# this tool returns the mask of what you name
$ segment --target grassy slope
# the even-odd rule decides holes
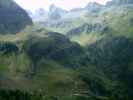
[[[133,26],[132,26],[130,21],[133,17],[133,7],[129,5],[129,7],[127,6],[126,5],[124,9],[124,6],[123,8],[120,6],[116,8],[116,7],[113,8],[109,11],[110,12],[106,14],[108,15],[105,15],[107,22],[116,32],[117,33],[113,33],[113,35],[122,36],[120,35],[130,38],[132,38],[133,36],[132,32],[133,34],[133,28],[132,28]]]
[[[92,33],[86,34],[88,33],[82,33],[81,35],[77,36],[73,36],[71,39],[71,40],[76,42],[83,46],[85,46],[87,44],[88,45],[94,43],[99,40],[103,38],[105,35],[102,35],[98,33]]]

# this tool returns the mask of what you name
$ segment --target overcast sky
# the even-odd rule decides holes
[[[39,8],[45,8],[43,9],[48,10],[50,5],[52,4],[56,4],[55,5],[64,9],[69,10],[73,8],[80,7],[85,7],[83,6],[87,5],[88,2],[92,2],[95,1],[99,3],[104,4],[108,1],[111,1],[109,0],[13,0],[15,1],[21,6],[25,9],[32,11],[34,11]]]

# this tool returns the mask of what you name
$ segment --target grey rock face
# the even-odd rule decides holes
[[[103,32],[107,30],[105,29],[108,28],[108,27],[101,24],[100,23],[90,24],[85,23],[85,24],[82,25],[67,32],[67,36],[71,37],[74,36],[82,34],[83,32],[86,33],[96,32],[101,33],[105,33]]]
[[[113,0],[109,2],[108,1],[107,5],[120,5],[129,4],[133,4],[133,0]]]
[[[93,3],[89,3],[85,8],[86,10],[87,8],[89,12],[97,12],[101,10],[104,6],[99,4],[95,2],[91,2]]]
[[[50,19],[55,20],[60,19],[63,15],[67,13],[67,11],[57,7],[55,5],[51,5],[49,11],[48,16],[49,14]]]

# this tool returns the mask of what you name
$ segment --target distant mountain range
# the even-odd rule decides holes
[[[32,12],[28,11],[29,15],[32,17],[33,21],[38,22],[43,22],[49,19],[55,21],[55,20],[59,20],[64,17],[70,14],[75,12],[79,12],[85,10],[87,10],[91,12],[94,12],[101,9],[103,6],[104,8],[104,6],[95,2],[91,3],[87,3],[89,4],[84,8],[76,8],[72,9],[69,11],[63,9],[58,7],[53,4],[49,7],[49,11],[46,11],[42,8],[39,9],[34,12],[36,13],[30,13]]]
[[[106,6],[116,5],[131,4],[133,3],[133,1],[131,0],[113,0],[108,2],[106,3],[108,4],[104,5],[94,2],[89,3],[83,8],[76,8],[72,9],[69,11],[63,9],[58,7],[53,4],[49,7],[49,11],[46,11],[42,8],[39,9],[34,12],[36,13],[31,13],[29,10],[29,15],[31,15],[31,16],[33,20],[33,21],[38,22],[46,22],[48,20],[53,20],[49,22],[60,20],[64,18],[68,17],[69,20],[68,14],[69,15],[73,17],[74,15],[75,17],[79,15],[80,15],[80,13],[88,11],[86,12],[97,12],[103,9],[106,9]]]

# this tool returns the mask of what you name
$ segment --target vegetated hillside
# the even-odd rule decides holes
[[[1,13],[0,18],[0,34],[14,34],[18,32],[26,27],[26,25],[31,25],[32,23],[32,21],[26,12],[27,11],[25,11],[17,5],[14,1],[10,0],[0,0],[0,15]]]
[[[94,17],[94,22],[90,20],[92,20],[91,16],[89,15],[86,16],[86,23],[88,22],[88,24],[84,25],[86,24],[84,24],[78,27],[74,28],[67,32],[67,36],[69,36],[73,41],[77,41],[78,42],[82,45],[86,45],[91,43],[88,42],[92,42],[89,40],[95,40],[101,38],[101,36],[103,37],[109,34],[112,34],[114,36],[123,36],[128,38],[132,38],[132,31],[133,33],[132,26],[132,21],[133,15],[132,10],[133,12],[133,8],[132,4],[128,5],[128,4],[126,5],[116,6],[112,6],[107,8],[103,10],[99,13],[98,12],[97,17]],[[91,38],[91,39],[89,38],[90,36]]]
[[[0,74],[1,78],[0,80],[1,84],[0,88],[3,89],[11,89],[15,90],[16,89],[22,91],[26,91],[30,93],[34,93],[35,92],[40,93],[44,96],[53,96],[53,98],[59,97],[60,98],[72,98],[71,95],[73,95],[77,93],[81,93],[88,90],[86,89],[87,85],[87,84],[80,79],[79,80],[79,75],[78,71],[73,70],[81,66],[82,62],[80,60],[85,54],[85,53],[82,47],[76,43],[72,42],[66,37],[65,36],[58,33],[50,32],[48,32],[44,29],[32,29],[35,27],[32,27],[30,32],[30,29],[28,29],[29,34],[22,36],[18,39],[14,41],[10,41],[2,42],[1,40],[1,51],[0,57],[1,55],[0,61],[1,65],[0,66]],[[11,39],[16,38],[15,34],[13,38]],[[25,32],[27,31],[22,31]],[[34,33],[29,33],[32,32]]]
[[[133,89],[132,83],[133,83],[132,77],[133,75],[132,65],[133,59],[133,52],[132,21],[132,11],[133,9],[132,4],[127,4],[118,6],[115,5],[103,8],[99,11],[94,10],[88,11],[81,9],[73,10],[67,15],[65,20],[63,24],[61,23],[59,26],[62,26],[62,30],[58,25],[58,21],[57,23],[58,31],[68,31],[66,35],[56,32],[52,32],[45,27],[41,25],[36,25],[30,26],[21,31],[15,35],[1,35],[0,38],[0,93],[0,98],[8,100],[23,98],[26,100],[132,100],[133,96],[132,88]],[[71,14],[79,14],[69,20],[71,27],[67,27],[67,25],[65,22],[68,17],[69,19]],[[53,27],[50,26],[49,29],[54,30],[55,28],[53,23]],[[65,29],[62,25],[63,25],[66,25]],[[102,7],[97,5],[96,7]],[[64,19],[62,19],[59,22],[60,22]]]
[[[88,99],[95,100],[109,100],[111,99],[116,100],[121,98],[124,99],[131,100],[132,96],[132,79],[129,77],[132,77],[132,51],[133,47],[132,44],[132,40],[124,37],[117,37],[109,35],[104,37],[100,40],[87,46],[82,47],[76,43],[72,42],[66,37],[58,33],[48,31],[43,28],[30,27],[19,33],[28,32],[28,34],[23,36],[21,34],[19,39],[15,40],[16,35],[11,37],[14,41],[8,41],[3,42],[1,38],[0,53],[0,75],[1,89],[5,89],[12,93],[18,90],[15,94],[20,92],[27,91],[31,97],[36,97],[41,99],[38,100],[43,100],[43,97],[48,98],[45,100],[49,100],[49,98],[56,98],[66,100],[64,99],[71,100],[85,100],[83,99],[90,100]],[[18,95],[22,96],[21,94]]]
[[[98,96],[96,95],[95,97],[95,92],[99,90],[99,95],[103,95],[105,93],[101,93],[101,88],[97,88],[99,87],[94,88],[85,81],[87,76],[90,80],[90,82],[95,82],[94,78],[98,80],[99,80],[99,77],[103,82],[104,77],[102,73],[96,70],[95,66],[91,65],[89,65],[89,62],[86,55],[85,49],[76,43],[72,42],[66,37],[65,36],[58,33],[50,32],[46,30],[41,28],[37,29],[33,29],[36,27],[31,27],[19,33],[21,38],[15,39],[17,35],[13,35],[10,39],[14,40],[15,41],[7,41],[9,40],[3,41],[2,39],[7,36],[4,35],[1,39],[1,46],[0,53],[1,51],[0,57],[1,55],[0,62],[0,77],[1,77],[0,81],[1,85],[0,87],[5,95],[9,95],[9,98],[13,97],[12,96],[8,94],[4,93],[6,92],[10,93],[14,93],[16,97],[19,90],[22,94],[18,94],[21,97],[23,93],[27,93],[30,95],[24,97],[28,99],[29,96],[40,98],[39,100],[43,100],[43,97],[47,98],[46,100],[50,98],[57,98],[65,100],[65,99],[72,100],[94,98],[94,99]],[[22,32],[28,32],[28,34],[26,35],[21,35],[20,33],[24,33]],[[95,86],[99,85],[101,86],[102,84],[97,82]],[[1,94],[1,98],[5,98],[7,97],[3,97],[3,94]],[[106,77],[104,78],[108,81],[109,81]],[[105,92],[107,90],[102,90]],[[108,83],[107,81],[107,85],[108,87]],[[102,88],[102,89],[106,88],[104,87]],[[37,100],[39,99],[34,99]]]

